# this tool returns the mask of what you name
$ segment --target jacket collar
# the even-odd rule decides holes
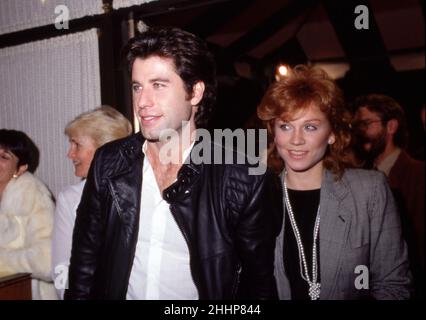
[[[196,152],[197,148],[195,148],[200,142],[200,140],[197,140],[194,145],[192,149],[189,157],[189,161],[183,164],[179,170],[177,176],[177,181],[175,182],[163,191],[163,198],[170,203],[171,202],[177,199],[182,199],[188,197],[190,194],[190,190],[191,188],[197,180],[201,172],[202,168],[202,163],[196,164],[192,161],[194,152]]]
[[[120,184],[122,180],[129,176],[135,179],[141,180],[142,176],[142,165],[144,158],[144,154],[142,151],[142,147],[145,140],[139,131],[126,139],[125,139],[118,151],[120,155],[120,157],[116,164],[116,167],[113,173],[108,176],[108,177],[113,184]],[[192,157],[190,157],[190,161],[182,166],[178,172],[177,177],[177,181],[163,191],[163,197],[169,202],[175,200],[176,198],[188,195],[187,189],[194,183],[201,171],[202,164],[196,164],[191,161]],[[199,140],[195,142],[194,147],[200,142]],[[190,151],[192,156],[194,148]],[[140,194],[140,189],[136,191]]]
[[[125,139],[118,151],[120,155],[119,160],[115,163],[116,167],[113,173],[109,175],[109,178],[113,178],[119,176],[128,174],[134,172],[136,166],[142,166],[144,155],[142,151],[142,147],[144,139],[140,132],[138,132],[129,137]]]
[[[142,147],[145,141],[144,137],[143,137],[140,132],[134,134],[125,140],[119,150],[121,157],[124,160],[117,165],[119,165],[111,177],[118,175],[124,174],[129,172],[134,163],[144,159],[144,154],[142,151]],[[190,161],[182,166],[178,173],[178,176],[184,174],[188,169],[195,174],[199,174],[201,170],[201,164],[196,164],[191,161],[192,157],[190,157]],[[196,140],[194,147],[203,141]],[[194,148],[191,151],[191,156],[194,151]]]

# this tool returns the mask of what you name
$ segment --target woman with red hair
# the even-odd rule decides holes
[[[384,299],[408,299],[410,294],[411,275],[409,271],[406,245],[401,236],[400,220],[386,178],[380,172],[355,169],[350,144],[351,137],[350,114],[345,110],[343,95],[337,85],[321,68],[300,65],[291,70],[289,75],[271,85],[257,109],[258,116],[267,127],[271,142],[268,152],[268,165],[280,175],[283,191],[284,218],[280,234],[277,239],[275,258],[275,273],[280,299],[359,299],[363,298]]]

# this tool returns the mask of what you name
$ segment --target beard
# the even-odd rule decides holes
[[[369,169],[373,168],[375,160],[379,155],[383,153],[386,147],[386,130],[384,129],[374,137],[368,137],[362,134],[357,135],[356,140],[355,147],[355,151],[357,155],[360,160],[364,161],[364,168]]]

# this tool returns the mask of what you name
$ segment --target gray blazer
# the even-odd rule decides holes
[[[411,283],[406,243],[402,238],[400,220],[391,192],[384,175],[378,171],[355,169],[347,169],[341,180],[335,181],[334,176],[330,171],[325,170],[322,181],[320,199],[320,252],[321,300],[359,299],[366,295],[379,299],[408,299],[410,295]],[[283,225],[277,239],[275,253],[275,275],[280,299],[291,299],[289,282],[286,276],[283,260],[283,231],[285,227],[283,218]],[[355,274],[355,269],[359,264],[368,267],[368,282],[364,281],[367,273],[359,270]]]

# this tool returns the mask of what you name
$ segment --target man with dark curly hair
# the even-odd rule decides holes
[[[142,131],[130,137],[106,145],[99,149],[91,166],[76,219],[69,277],[69,287],[64,296],[69,299],[228,299],[240,298],[271,299],[277,296],[273,273],[274,243],[280,218],[280,201],[276,196],[271,172],[250,176],[249,165],[238,163],[213,163],[194,161],[196,150],[200,151],[196,130],[203,127],[216,97],[216,84],[214,60],[205,43],[194,35],[176,28],[152,28],[130,40],[125,51],[131,75],[134,109]],[[218,147],[203,140],[202,150],[205,154],[218,151]],[[169,154],[164,148],[177,157],[165,161]],[[173,133],[165,140],[166,132]]]

